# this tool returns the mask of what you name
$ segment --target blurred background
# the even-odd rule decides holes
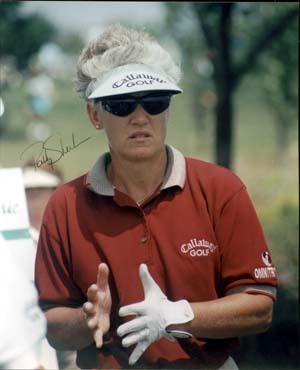
[[[32,158],[32,150],[23,151],[34,142],[47,140],[47,147],[53,149],[72,144],[73,136],[77,144],[89,136],[89,141],[66,153],[56,164],[66,181],[85,173],[107,147],[103,135],[92,128],[85,113],[85,105],[75,93],[72,81],[75,75],[75,66],[82,46],[111,23],[120,23],[148,31],[154,35],[182,66],[183,71],[182,86],[185,93],[174,98],[167,141],[187,155],[214,162],[232,169],[246,184],[264,229],[278,272],[280,282],[272,329],[264,334],[242,338],[241,345],[235,356],[241,370],[272,369],[299,369],[299,308],[298,301],[299,271],[299,234],[298,119],[298,54],[299,36],[297,3],[259,3],[242,2],[238,3],[156,2],[117,2],[1,1],[0,6],[0,167],[21,167]]]

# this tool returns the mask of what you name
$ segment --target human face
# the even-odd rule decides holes
[[[158,114],[151,114],[144,110],[142,105],[138,104],[135,110],[126,116],[121,116],[115,115],[105,110],[101,103],[97,103],[93,117],[98,121],[94,123],[89,112],[90,118],[95,126],[97,125],[104,129],[107,137],[111,153],[113,158],[132,160],[149,160],[163,151],[166,134],[166,127],[169,109],[166,109]],[[139,98],[149,94],[145,93],[133,94]]]

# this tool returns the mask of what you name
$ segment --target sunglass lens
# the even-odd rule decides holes
[[[114,100],[103,100],[102,103],[103,108],[108,112],[118,116],[126,116],[133,112],[138,104],[134,101],[125,101],[119,100],[120,101]]]
[[[152,115],[156,115],[161,113],[166,110],[169,106],[171,97],[169,96],[158,96],[156,97],[151,97],[142,99],[142,105],[145,110],[150,114]]]

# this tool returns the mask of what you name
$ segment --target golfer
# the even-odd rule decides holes
[[[56,349],[77,350],[77,363],[80,368],[119,369],[135,368],[198,369],[238,369],[230,354],[238,344],[238,337],[267,331],[271,323],[273,302],[276,296],[276,273],[260,223],[243,182],[229,170],[201,160],[186,157],[174,147],[165,144],[170,105],[175,104],[183,90],[179,86],[180,70],[167,52],[149,34],[117,25],[110,27],[82,51],[78,64],[76,87],[79,94],[86,102],[88,118],[96,130],[103,131],[107,139],[109,151],[100,155],[95,164],[88,173],[58,188],[47,205],[42,224],[36,263],[36,281],[40,296],[40,302],[48,320],[48,339]]]

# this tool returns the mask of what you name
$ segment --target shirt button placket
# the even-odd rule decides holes
[[[150,228],[148,223],[148,219],[146,214],[143,209],[144,208],[138,207],[139,209],[141,220],[143,225],[141,225],[143,229],[142,235],[140,237],[139,241],[141,249],[141,253],[143,254],[143,263],[152,263],[153,257],[152,253]]]
[[[146,243],[148,239],[147,235],[145,235],[141,237],[140,242],[144,244],[145,243]]]
[[[143,220],[144,236],[143,234],[141,238],[140,239],[140,243],[144,244],[147,243],[147,242],[149,238],[149,233],[148,229],[147,224],[145,213],[144,213],[142,208],[139,207],[140,213]]]

